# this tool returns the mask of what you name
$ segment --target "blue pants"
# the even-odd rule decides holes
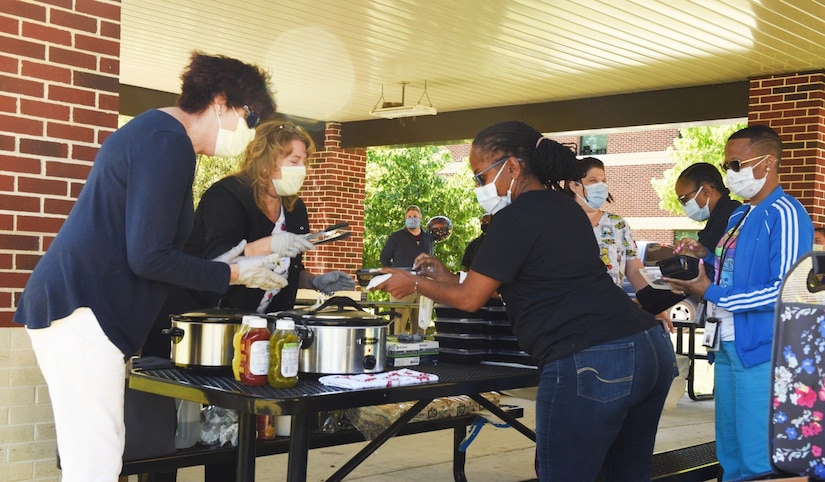
[[[735,349],[734,341],[721,342],[720,350],[715,354],[714,372],[715,376],[715,425],[718,459],[724,471],[723,480],[740,479],[770,471],[768,435],[770,404],[770,388],[771,382],[770,361],[748,368],[743,366]]]
[[[536,413],[537,447],[540,481],[593,481],[600,472],[606,482],[617,481],[624,482],[649,481],[651,477],[651,463],[658,424],[665,400],[673,379],[678,372],[669,334],[660,325],[625,338],[610,341],[581,351],[567,358],[546,363],[543,367],[537,395]]]

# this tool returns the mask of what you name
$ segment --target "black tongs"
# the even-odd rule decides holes
[[[316,233],[306,235],[305,238],[314,244],[317,245],[342,239],[349,237],[351,233],[346,230],[350,225],[346,222],[342,222],[328,227],[324,230]]]

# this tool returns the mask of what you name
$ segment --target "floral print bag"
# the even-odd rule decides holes
[[[825,286],[817,272],[825,272],[825,253],[813,252],[801,258],[784,279],[776,305],[775,329],[772,356],[773,385],[769,436],[772,466],[779,472],[807,476],[825,481],[825,433],[823,429],[825,409]]]

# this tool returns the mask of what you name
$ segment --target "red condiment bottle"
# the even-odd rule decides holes
[[[250,319],[249,330],[242,335],[240,347],[241,351],[240,380],[244,385],[253,386],[259,386],[266,385],[269,360],[269,343],[270,333],[267,327],[267,320],[263,318]]]

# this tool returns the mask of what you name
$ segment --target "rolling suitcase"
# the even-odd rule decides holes
[[[772,351],[772,400],[769,432],[771,465],[777,473],[810,477],[814,480],[825,480],[825,432],[823,428],[825,413],[825,287],[821,279],[825,269],[825,252],[814,251],[800,258],[783,280],[777,300],[774,325],[775,330]]]

